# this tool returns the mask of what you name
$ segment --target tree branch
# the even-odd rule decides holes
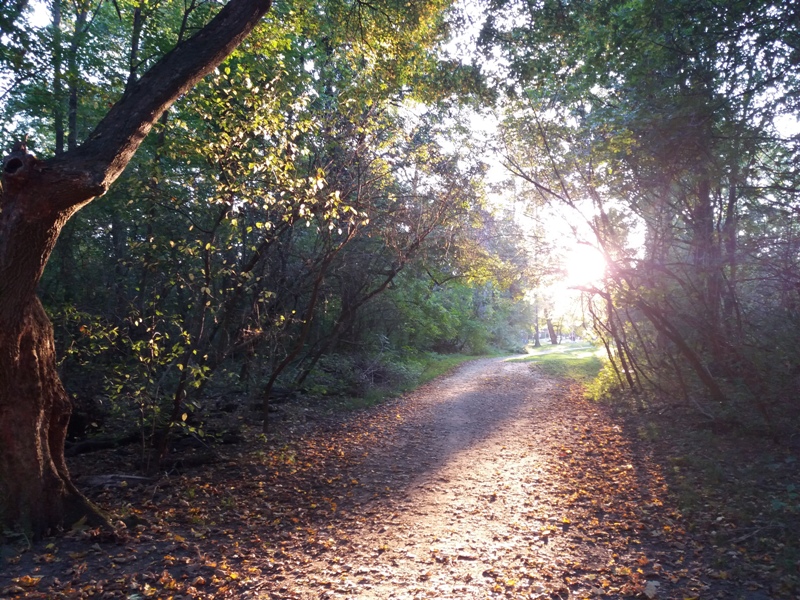
[[[113,106],[84,143],[74,150],[45,162],[46,171],[60,178],[72,172],[78,188],[85,188],[84,198],[73,195],[50,198],[51,207],[63,210],[104,193],[122,172],[159,117],[182,95],[216,67],[241,43],[271,6],[271,0],[231,0],[214,18],[194,36],[176,46],[132,85],[128,87],[118,102]]]

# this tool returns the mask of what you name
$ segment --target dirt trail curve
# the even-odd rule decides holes
[[[431,384],[404,400],[413,407],[412,416],[373,452],[361,468],[361,498],[364,502],[363,521],[352,524],[349,538],[357,541],[342,552],[315,563],[302,579],[293,581],[289,588],[299,597],[415,598],[419,597],[456,598],[486,597],[492,589],[506,589],[520,584],[546,521],[536,519],[535,496],[554,445],[569,432],[550,423],[544,432],[540,424],[551,417],[559,395],[551,382],[534,376],[527,364],[483,359],[466,365],[452,376]],[[320,583],[333,587],[327,594],[321,592]]]
[[[528,364],[490,358],[466,364],[449,377],[437,381],[402,399],[401,424],[367,452],[355,475],[361,484],[354,504],[361,509],[335,524],[338,535],[330,552],[288,573],[278,592],[289,598],[350,598],[373,599],[446,598],[552,598],[641,595],[645,590],[656,598],[664,568],[645,556],[637,539],[631,544],[627,533],[613,544],[602,539],[613,527],[600,532],[597,541],[571,526],[576,519],[595,528],[601,521],[575,506],[590,493],[564,480],[563,464],[588,423],[599,416],[569,403],[570,385],[535,374]],[[590,501],[601,520],[610,508],[597,496]],[[642,494],[650,502],[650,492],[645,485]],[[633,468],[627,464],[618,466],[623,471]],[[624,565],[618,577],[616,565]]]
[[[663,473],[664,461],[652,456],[649,445],[637,442],[641,432],[621,428],[604,408],[584,400],[579,386],[542,376],[526,364],[497,358],[474,361],[408,395],[339,420],[315,418],[308,429],[280,442],[242,444],[232,447],[216,464],[143,483],[136,479],[92,490],[92,498],[127,519],[128,533],[116,543],[82,527],[35,547],[0,548],[0,598],[122,598],[319,600],[326,599],[543,599],[646,598],[654,600],[713,598],[756,600],[794,597],[757,583],[758,576],[732,567],[744,554],[735,544],[742,538],[734,527],[730,546],[719,543],[728,525],[722,517],[712,520],[709,531],[691,531],[672,502]],[[118,450],[71,464],[79,482],[88,482],[91,474],[117,472],[132,466]]]

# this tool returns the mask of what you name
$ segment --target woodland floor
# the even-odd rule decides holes
[[[287,599],[346,598],[377,599],[446,598],[723,598],[757,600],[800,597],[800,557],[796,553],[800,507],[793,490],[800,489],[796,450],[758,439],[714,438],[681,425],[685,414],[625,411],[585,401],[578,384],[544,377],[525,363],[483,358],[402,397],[375,408],[336,417],[308,414],[308,423],[282,432],[281,439],[266,443],[257,439],[257,424],[243,428],[245,443],[221,447],[216,463],[146,481],[111,477],[105,486],[91,486],[93,475],[126,473],[129,450],[103,451],[72,460],[75,479],[97,503],[115,511],[129,526],[123,538],[114,540],[81,527],[31,546],[20,538],[1,547],[0,598],[264,598]]]

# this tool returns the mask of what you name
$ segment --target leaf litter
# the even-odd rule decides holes
[[[683,474],[681,446],[631,433],[641,430],[643,417],[586,401],[578,384],[544,376],[524,364],[485,358],[379,407],[337,418],[316,418],[310,427],[284,432],[269,444],[259,440],[257,427],[243,428],[246,443],[221,449],[216,463],[151,480],[127,478],[87,490],[94,501],[121,516],[127,528],[114,540],[77,522],[73,529],[36,545],[13,539],[1,547],[0,596],[11,598],[268,598],[272,599],[561,598],[742,598],[750,600],[797,597],[798,579],[791,553],[780,554],[782,528],[795,516],[783,496],[764,496],[788,518],[777,524],[753,508],[750,518],[722,514],[726,503]],[[125,459],[118,451],[74,459],[73,471],[82,479],[118,470]],[[792,453],[769,459],[782,486],[791,486]],[[686,505],[686,488],[701,494],[696,505]]]

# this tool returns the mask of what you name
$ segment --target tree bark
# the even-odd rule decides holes
[[[546,324],[548,332],[549,337],[552,345],[558,345],[558,337],[555,330],[551,317],[547,316],[546,319]]]
[[[52,327],[36,295],[36,288],[63,225],[84,205],[104,193],[122,172],[150,130],[167,108],[233,51],[270,8],[270,0],[232,0],[195,36],[177,45],[127,90],[83,144],[46,161],[38,161],[20,142],[4,160],[0,198],[0,527],[19,528],[37,536],[85,517],[90,524],[109,525],[109,520],[87,501],[72,484],[64,459],[64,443],[71,405],[57,374]]]
[[[79,86],[80,80],[78,62],[78,53],[84,36],[88,34],[88,7],[86,2],[76,7],[75,24],[67,56],[68,67],[67,71],[68,93],[68,112],[67,148],[71,150],[77,147],[78,141],[78,120]]]
[[[40,535],[57,525],[70,525],[85,517],[89,525],[109,526],[108,518],[97,509],[72,485],[64,459],[64,442],[71,410],[71,403],[57,376],[52,327],[38,299],[34,297],[20,316],[15,328],[9,328],[6,321],[0,323],[0,454],[0,514],[4,523],[16,526],[34,535]]]

